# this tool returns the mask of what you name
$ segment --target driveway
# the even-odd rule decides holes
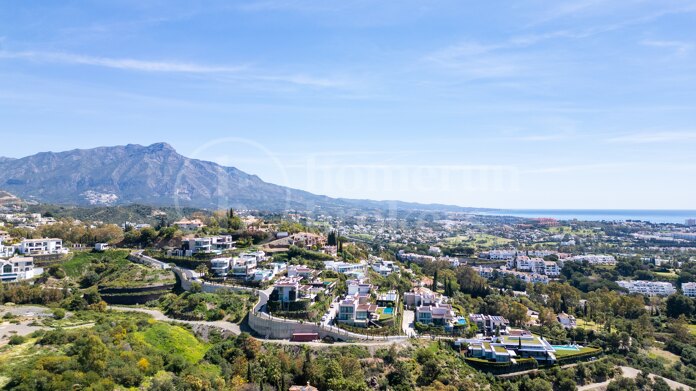
[[[414,337],[418,335],[414,327],[415,325],[415,315],[414,311],[408,310],[404,310],[403,318],[402,323],[402,329],[407,337]]]

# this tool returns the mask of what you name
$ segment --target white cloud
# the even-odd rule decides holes
[[[117,58],[92,56],[62,52],[49,52],[27,51],[18,52],[0,51],[0,59],[22,59],[40,62],[74,65],[82,65],[102,67],[121,70],[160,73],[174,73],[208,75],[212,75],[223,81],[242,81],[275,82],[318,88],[333,88],[346,87],[350,84],[347,80],[335,78],[309,76],[305,74],[283,73],[276,74],[252,69],[247,65],[233,66],[224,66],[172,61],[153,61],[128,58]]]
[[[675,54],[679,55],[683,55],[689,52],[693,49],[693,44],[689,42],[678,41],[656,40],[644,40],[640,42],[642,45],[647,46],[673,50]]]
[[[15,52],[1,51],[0,58],[22,59],[26,59],[44,62],[98,66],[117,69],[150,72],[189,73],[232,73],[242,71],[245,67],[240,66],[211,66],[192,63],[157,61],[147,61],[134,59],[124,58],[96,57],[62,52],[37,52],[33,51]]]
[[[557,174],[555,173],[563,174],[572,172],[593,171],[603,171],[612,169],[616,169],[628,167],[632,165],[625,163],[600,163],[596,164],[563,165],[556,165],[547,167],[533,168],[520,171],[523,174]]]
[[[696,131],[666,131],[662,132],[645,132],[630,134],[609,138],[607,142],[618,143],[641,144],[651,143],[668,142],[677,142],[696,141]]]

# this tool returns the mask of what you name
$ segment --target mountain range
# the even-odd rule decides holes
[[[474,209],[453,206],[432,204],[428,205],[395,201],[354,200],[328,197],[265,182],[257,176],[246,173],[234,167],[226,167],[212,162],[187,158],[165,143],[157,143],[147,146],[129,144],[124,146],[102,147],[61,152],[44,152],[22,158],[0,158],[0,189],[28,200],[46,203],[73,205],[119,205],[135,203],[158,206],[176,206],[209,209],[225,208],[252,209],[277,211],[288,210],[311,210],[341,208],[418,210],[433,211],[470,211]]]

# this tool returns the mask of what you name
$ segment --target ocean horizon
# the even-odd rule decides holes
[[[696,219],[696,210],[633,210],[609,209],[605,210],[599,209],[499,209],[476,214],[486,215],[503,216],[510,216],[528,218],[554,218],[560,220],[604,221],[620,221],[635,220],[648,221],[654,223],[675,223],[684,224],[687,219]]]

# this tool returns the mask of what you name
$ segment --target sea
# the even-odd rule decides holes
[[[605,210],[599,209],[499,209],[476,214],[488,215],[507,216],[511,216],[527,218],[552,218],[560,220],[605,221],[620,221],[635,220],[648,221],[654,223],[676,223],[683,224],[689,219],[696,219],[696,210],[627,210],[609,209]]]

